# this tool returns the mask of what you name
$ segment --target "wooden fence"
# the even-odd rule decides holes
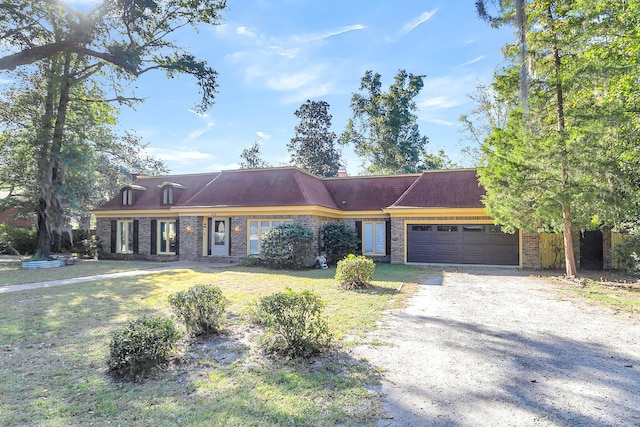
[[[540,233],[540,247],[541,267],[544,269],[559,269],[564,267],[564,249],[563,234]],[[626,234],[611,232],[611,251],[617,245],[623,242],[626,238]]]

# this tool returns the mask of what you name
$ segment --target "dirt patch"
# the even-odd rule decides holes
[[[367,337],[371,345],[362,345],[353,350],[355,356],[368,360],[384,374],[381,391],[385,396],[386,417],[378,423],[382,426],[466,426],[526,425],[547,426],[569,425],[592,426],[640,426],[640,325],[638,316],[617,316],[615,310],[560,296],[561,284],[545,277],[531,277],[525,272],[513,269],[469,268],[446,272],[425,282],[405,308],[391,312],[378,330]]]

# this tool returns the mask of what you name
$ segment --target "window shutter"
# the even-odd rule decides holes
[[[207,233],[207,255],[211,255],[212,252],[211,243],[212,234],[213,220],[212,218],[208,218]]]
[[[117,221],[115,220],[111,220],[110,239],[110,252],[112,253],[116,253],[117,239]]]
[[[227,251],[227,256],[230,256],[231,252],[232,234],[233,231],[231,227],[231,218],[228,218],[228,222],[229,226],[227,232],[228,247]]]
[[[157,220],[153,219],[155,220],[151,220],[151,226],[150,245],[150,254],[153,255],[157,254]]]
[[[134,254],[138,254],[139,252],[139,220],[134,220],[133,223],[133,246],[132,250]]]
[[[357,221],[356,220],[355,225],[358,241],[358,243],[356,249],[357,254],[361,255],[362,253],[362,221]]]
[[[176,234],[175,254],[178,255],[180,254],[179,246],[180,240],[180,222],[178,217],[175,222]]]
[[[391,255],[391,221],[387,220],[385,223],[386,230],[385,228],[386,236],[385,235],[386,248],[385,255]]]

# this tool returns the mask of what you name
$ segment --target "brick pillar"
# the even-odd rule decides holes
[[[404,218],[391,218],[391,255],[390,260],[391,264],[403,264],[405,259],[405,252],[404,238],[405,234],[404,227]]]
[[[522,268],[541,269],[540,242],[539,235],[535,233],[522,232],[521,236],[522,240],[521,244],[522,244],[521,258],[520,263]]]
[[[612,267],[612,256],[611,252],[612,248],[612,237],[611,228],[606,226],[601,228],[602,233],[603,237],[603,270],[610,270]]]
[[[180,229],[180,240],[179,244],[180,250],[180,260],[194,260],[198,258],[202,251],[202,221],[201,217],[193,216],[182,216],[179,223]]]

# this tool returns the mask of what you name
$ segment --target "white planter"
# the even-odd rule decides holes
[[[31,270],[32,269],[51,268],[60,267],[65,265],[65,260],[44,260],[40,261],[22,261],[22,269],[27,269]]]

